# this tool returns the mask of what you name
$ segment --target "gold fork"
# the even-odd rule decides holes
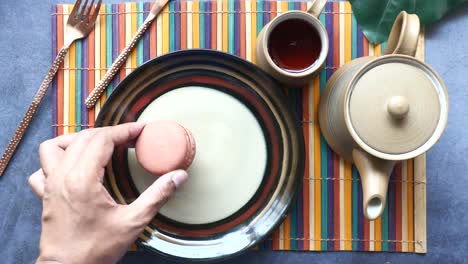
[[[99,0],[94,8],[94,0],[88,5],[88,0],[86,0],[82,6],[81,4],[82,0],[77,0],[70,14],[65,28],[64,41],[64,45],[59,52],[41,85],[35,95],[27,111],[15,132],[0,160],[0,176],[2,176],[7,166],[31,121],[33,116],[46,92],[64,58],[68,51],[71,44],[76,40],[84,38],[93,28],[98,15],[101,3],[101,0]]]

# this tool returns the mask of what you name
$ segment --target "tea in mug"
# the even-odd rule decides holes
[[[304,20],[300,19],[288,19],[281,22],[271,31],[268,42],[268,51],[270,56],[276,65],[285,70],[294,72],[304,70],[310,67],[319,58],[322,48],[321,39],[319,34],[315,28],[311,24]]]

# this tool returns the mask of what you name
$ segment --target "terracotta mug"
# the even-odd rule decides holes
[[[300,85],[308,82],[314,75],[318,73],[324,64],[328,53],[329,43],[327,31],[318,18],[327,1],[325,0],[315,0],[307,12],[299,11],[288,11],[276,17],[263,27],[256,41],[256,57],[258,66],[275,78],[283,83],[295,85]]]
[[[435,144],[442,134],[446,126],[448,117],[448,97],[446,89],[441,79],[434,70],[424,63],[414,58],[417,48],[420,27],[419,18],[403,11],[398,16],[391,31],[384,56],[376,57],[369,56],[356,59],[339,68],[329,80],[319,102],[319,121],[321,130],[330,147],[345,159],[355,164],[360,174],[363,193],[363,213],[369,219],[375,219],[381,215],[384,209],[389,178],[396,162],[413,158],[422,154]]]

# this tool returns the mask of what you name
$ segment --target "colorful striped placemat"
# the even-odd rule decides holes
[[[367,42],[355,20],[349,2],[329,2],[319,17],[329,33],[330,50],[325,67],[309,86],[288,91],[288,102],[301,120],[305,138],[307,163],[302,188],[294,205],[285,221],[259,248],[276,250],[355,251],[426,252],[425,167],[425,157],[398,163],[391,177],[386,208],[382,216],[374,221],[365,220],[362,211],[362,193],[359,176],[355,168],[332,152],[320,134],[317,119],[318,100],[327,80],[338,67],[356,57],[381,54],[385,45],[373,45]],[[282,12],[298,9],[305,10],[310,3],[306,1],[240,0],[176,0],[170,2],[152,25],[95,108],[88,111],[84,105],[85,98],[142,23],[151,7],[150,3],[127,3],[102,5],[95,28],[87,38],[73,44],[53,83],[54,102],[53,109],[53,127],[54,135],[73,133],[94,125],[95,117],[114,87],[129,73],[147,60],[163,54],[181,49],[201,48],[214,49],[234,54],[255,63],[255,40],[263,25]],[[52,9],[53,57],[63,44],[63,30],[72,6],[68,5],[56,5]],[[424,44],[420,42],[419,58],[423,59]]]

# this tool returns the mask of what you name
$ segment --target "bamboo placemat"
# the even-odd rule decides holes
[[[332,152],[320,134],[317,115],[318,101],[327,80],[338,67],[356,57],[381,54],[385,45],[373,45],[367,42],[355,20],[349,2],[329,2],[319,18],[327,29],[330,39],[330,50],[325,67],[310,85],[301,89],[289,90],[287,100],[298,116],[305,136],[307,165],[303,180],[303,187],[296,202],[283,224],[261,245],[259,249],[334,251],[342,250],[355,251],[426,252],[425,157],[398,163],[391,177],[386,208],[382,216],[374,221],[365,220],[362,211],[362,193],[359,176],[355,168]],[[54,102],[53,111],[53,127],[54,135],[73,133],[94,125],[94,120],[113,88],[131,71],[149,59],[180,49],[203,48],[214,49],[234,54],[255,63],[255,40],[263,25],[282,12],[295,9],[305,10],[310,3],[305,1],[241,0],[175,0],[169,4],[144,36],[118,75],[94,109],[88,111],[83,104],[88,93],[100,79],[145,18],[150,8],[150,3],[127,3],[102,5],[95,29],[87,38],[72,45],[53,83]],[[52,9],[53,57],[63,43],[63,29],[72,5],[56,5]],[[418,57],[424,59],[424,45],[421,39]]]

